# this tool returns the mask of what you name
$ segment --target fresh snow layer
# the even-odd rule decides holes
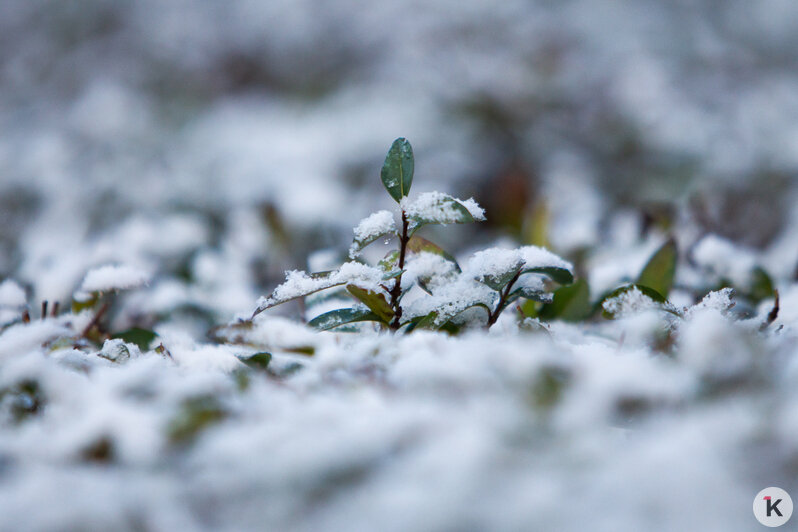
[[[15,308],[20,308],[25,306],[27,302],[25,292],[17,283],[9,279],[0,283],[0,307]]]
[[[130,266],[122,265],[108,265],[90,270],[86,275],[81,286],[81,291],[87,293],[130,289],[146,284],[150,278],[149,274],[144,270]]]
[[[464,270],[476,278],[483,278],[487,276],[497,276],[513,270],[532,268],[557,267],[572,271],[573,265],[544,248],[536,246],[525,246],[515,249],[491,248],[476,252],[469,260]]]
[[[299,297],[338,285],[347,284],[353,284],[361,288],[378,291],[383,280],[384,274],[381,270],[353,261],[344,264],[337,270],[324,275],[314,277],[305,272],[296,270],[286,272],[286,281],[275,288],[271,296],[267,298],[261,298],[258,302],[258,309],[263,309]]]
[[[448,224],[457,223],[461,220],[462,213],[454,206],[457,202],[467,210],[474,220],[479,221],[485,220],[484,210],[471,197],[467,200],[461,200],[440,192],[428,192],[420,194],[416,199],[403,198],[400,205],[411,219],[422,220],[426,223]]]
[[[351,258],[355,258],[363,246],[382,236],[395,233],[396,229],[394,215],[391,211],[383,210],[372,214],[359,222],[357,226],[353,229],[354,235],[354,242],[351,247],[349,254]]]
[[[384,530],[460,530],[479,523],[496,530],[749,530],[752,495],[766,485],[790,486],[793,450],[798,449],[798,412],[793,406],[798,385],[798,367],[783,356],[794,351],[798,322],[787,322],[782,332],[753,330],[727,313],[729,292],[711,294],[682,320],[664,322],[654,314],[600,322],[592,328],[555,323],[546,330],[523,332],[513,328],[454,336],[422,331],[412,334],[317,334],[284,319],[261,315],[226,346],[198,343],[163,332],[169,357],[112,339],[100,351],[49,347],[55,339],[77,331],[52,319],[11,326],[1,332],[0,424],[0,509],[9,530],[89,529],[100,530],[174,529],[189,530],[364,530],[381,521]],[[32,404],[15,395],[24,383],[35,383],[41,404],[36,412],[14,422],[13,410]],[[272,351],[274,376],[246,368],[241,361],[257,351]],[[655,335],[673,326],[674,355],[665,357],[653,347]],[[570,513],[559,509],[578,483],[580,504]],[[182,432],[193,414],[204,420],[194,434]],[[694,508],[696,489],[713,496]],[[313,349],[313,357],[293,353],[299,347]],[[781,371],[770,371],[779,360]]]

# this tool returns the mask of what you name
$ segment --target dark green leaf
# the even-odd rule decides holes
[[[518,299],[521,298],[538,302],[549,303],[552,301],[552,294],[545,292],[531,289],[527,287],[521,287],[512,291],[505,300],[505,304],[502,306],[502,310]]]
[[[350,256],[354,257],[363,249],[372,243],[381,238],[388,236],[394,236],[395,234],[394,229],[386,232],[373,234],[367,238],[362,240],[354,239],[352,245],[350,249]]]
[[[539,313],[540,318],[548,320],[557,319],[574,322],[583,320],[590,316],[592,309],[590,302],[590,291],[588,283],[585,279],[580,279],[570,285],[558,288],[553,294],[553,301],[549,304],[543,306]]]
[[[525,268],[522,272],[522,274],[535,273],[546,275],[554,281],[562,285],[567,285],[574,282],[573,274],[567,269],[559,267],[548,266],[550,267],[541,267]]]
[[[395,201],[400,202],[402,198],[408,195],[412,183],[414,171],[414,158],[412,148],[409,142],[403,138],[398,138],[393,143],[385,159],[381,172],[381,179],[387,191]]]
[[[434,328],[434,324],[437,318],[438,313],[434,311],[424,316],[418,316],[402,324],[402,326],[406,326],[405,332],[408,333],[413,331],[414,329],[419,328],[429,329]]]
[[[522,262],[519,258],[519,262],[510,269],[498,274],[491,274],[478,277],[477,280],[487,285],[494,290],[501,292],[509,282],[519,274],[519,273]]]
[[[669,239],[649,260],[637,280],[637,284],[649,287],[666,298],[668,295],[672,286],[674,278],[678,251],[676,243],[673,239]]]
[[[272,355],[267,352],[259,352],[245,359],[242,359],[242,362],[248,366],[254,369],[265,370],[268,366],[272,359]]]
[[[339,326],[362,321],[374,321],[382,323],[382,319],[376,314],[367,308],[345,308],[332,311],[319,315],[308,323],[308,325],[322,331],[329,330]]]
[[[158,335],[154,331],[138,328],[132,328],[122,332],[114,334],[111,338],[118,338],[123,340],[124,342],[136,344],[140,349],[143,352],[148,350],[152,342]]]
[[[383,295],[370,290],[363,289],[354,285],[348,285],[347,289],[352,295],[363,303],[384,322],[387,323],[394,317],[394,311]]]
[[[773,297],[775,288],[771,278],[765,270],[760,267],[755,267],[752,271],[750,277],[750,286],[748,296],[754,303],[758,303],[763,300]]]

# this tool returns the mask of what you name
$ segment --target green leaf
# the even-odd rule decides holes
[[[272,355],[267,352],[259,352],[247,358],[243,359],[242,358],[242,362],[253,369],[264,370],[267,368],[272,359]]]
[[[412,183],[414,171],[414,158],[412,148],[409,142],[404,138],[398,138],[393,143],[385,159],[381,172],[381,179],[387,191],[395,201],[400,202],[402,198],[408,195]]]
[[[138,328],[132,328],[125,331],[117,333],[111,336],[111,338],[118,338],[123,340],[124,342],[136,344],[142,352],[148,351],[152,341],[158,336],[154,331]]]
[[[382,319],[377,314],[366,308],[343,308],[324,313],[311,320],[308,325],[322,331],[329,330],[339,326],[362,321],[374,321],[382,323]]]
[[[501,292],[509,282],[519,274],[521,265],[522,265],[523,261],[519,259],[519,260],[512,268],[497,274],[482,275],[476,279],[495,290]]]
[[[77,314],[84,310],[93,308],[97,305],[100,300],[101,296],[101,292],[91,292],[86,299],[79,299],[73,298],[71,306],[72,313]]]
[[[593,310],[590,303],[590,291],[588,283],[585,279],[580,279],[570,285],[559,287],[553,294],[553,301],[549,304],[543,306],[539,313],[539,317],[546,320],[559,319],[566,321],[574,322],[583,320],[590,316]]]
[[[354,239],[352,245],[350,249],[350,256],[353,257],[370,244],[381,238],[388,236],[395,236],[396,234],[394,230],[390,230],[385,232],[373,234],[366,238],[362,240]]]
[[[568,285],[574,282],[573,274],[567,269],[559,267],[548,266],[550,267],[540,267],[526,268],[522,270],[522,274],[535,273],[546,275],[554,281],[562,285]]]
[[[671,238],[651,257],[638,278],[636,283],[650,288],[660,294],[663,298],[667,298],[673,283],[677,259],[678,250],[675,240]]]
[[[394,317],[394,312],[390,305],[382,294],[377,293],[371,290],[363,289],[354,285],[347,285],[347,291],[363,303],[384,322],[387,323]]]
[[[425,252],[438,255],[453,263],[458,274],[461,270],[455,258],[450,254],[432,242],[422,237],[416,236],[412,236],[409,240],[406,247],[407,252],[413,254],[418,254]]]
[[[531,289],[527,287],[521,287],[512,291],[505,300],[505,304],[502,306],[502,310],[518,299],[521,298],[538,302],[548,303],[552,303],[552,294],[545,292]]]
[[[416,317],[402,324],[402,326],[406,326],[405,332],[408,333],[417,328],[434,329],[434,325],[438,315],[437,311],[433,311],[426,315]]]
[[[390,272],[398,270],[398,260],[400,254],[398,250],[392,250],[386,254],[384,258],[379,261],[378,266],[381,269],[386,272]]]
[[[775,288],[772,280],[768,273],[762,268],[757,266],[751,271],[748,296],[755,304],[765,299],[773,297]]]

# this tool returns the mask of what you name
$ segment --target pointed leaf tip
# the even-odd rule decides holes
[[[381,179],[387,191],[395,201],[400,202],[403,197],[407,196],[411,187],[414,173],[414,158],[412,148],[409,142],[404,138],[399,138],[394,141],[387,154],[381,172]]]
[[[675,240],[672,238],[667,241],[653,254],[637,279],[637,284],[651,288],[666,299],[673,284],[678,256],[678,249]]]

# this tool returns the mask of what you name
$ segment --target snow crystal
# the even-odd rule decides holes
[[[354,242],[349,252],[350,258],[355,258],[359,253],[361,246],[381,236],[396,232],[395,222],[393,213],[387,210],[381,210],[360,221],[357,226],[353,229],[354,235]]]
[[[0,307],[7,307],[18,308],[26,306],[26,293],[15,281],[8,279],[0,283]]]
[[[97,268],[91,270],[87,273],[81,286],[81,291],[86,293],[130,289],[146,284],[150,280],[150,275],[146,272],[138,268],[122,265],[118,266],[110,265]]]

